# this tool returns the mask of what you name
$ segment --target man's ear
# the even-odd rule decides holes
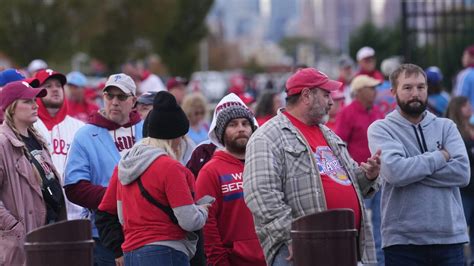
[[[392,87],[390,89],[392,96],[394,96],[395,98],[396,93],[396,89]]]
[[[309,95],[313,92],[309,91],[311,90],[306,88],[301,91],[301,95],[300,97],[304,100],[302,101],[307,102],[307,99],[309,99]]]

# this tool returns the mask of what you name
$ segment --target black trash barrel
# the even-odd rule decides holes
[[[91,225],[89,220],[83,219],[78,220],[64,221],[47,225],[36,229],[27,234],[24,246],[26,253],[26,264],[29,266],[72,266],[93,265],[93,250],[94,242],[92,238]]]
[[[311,266],[315,265],[334,266],[353,266],[357,265],[357,230],[355,229],[354,214],[351,209],[334,209],[301,217],[295,220],[292,224],[291,234],[293,251],[293,262],[294,266]]]

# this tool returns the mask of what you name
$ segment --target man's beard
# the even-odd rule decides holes
[[[230,140],[227,138],[224,139],[225,148],[230,152],[237,154],[245,154],[246,148],[249,138],[245,136],[246,141],[244,143],[243,138],[245,137],[241,137],[231,140]]]
[[[329,118],[328,111],[328,109],[318,105],[319,106],[313,106],[308,112],[312,120],[313,118],[314,125],[323,124],[327,122]]]
[[[409,116],[413,117],[417,117],[423,113],[426,110],[427,106],[427,99],[424,103],[420,100],[412,100],[405,103],[401,102],[401,101],[398,96],[396,96],[396,100],[398,105],[403,112],[404,113]],[[420,103],[416,106],[412,106],[411,104],[415,102],[416,102]]]
[[[329,114],[325,114],[327,115],[324,115],[320,123],[321,124],[325,124],[329,121],[330,117]]]
[[[59,102],[45,101],[43,99],[43,103],[46,108],[61,108],[61,107],[63,103],[61,102],[57,103]]]

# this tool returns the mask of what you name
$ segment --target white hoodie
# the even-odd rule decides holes
[[[222,110],[227,106],[231,106],[236,104],[242,105],[247,108],[248,108],[245,104],[236,94],[232,93],[230,93],[222,98],[216,106],[214,110],[213,117],[209,130],[208,136],[212,143],[216,145],[218,148],[223,149],[224,147],[223,143],[220,142],[218,137],[215,132],[215,129],[217,121],[217,117]],[[254,126],[258,127],[257,119],[253,118]]]

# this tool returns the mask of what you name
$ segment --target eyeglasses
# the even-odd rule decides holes
[[[112,94],[108,92],[104,92],[103,95],[107,98],[105,99],[112,101],[116,96],[119,101],[126,101],[128,98],[132,96],[133,95],[121,94]]]

